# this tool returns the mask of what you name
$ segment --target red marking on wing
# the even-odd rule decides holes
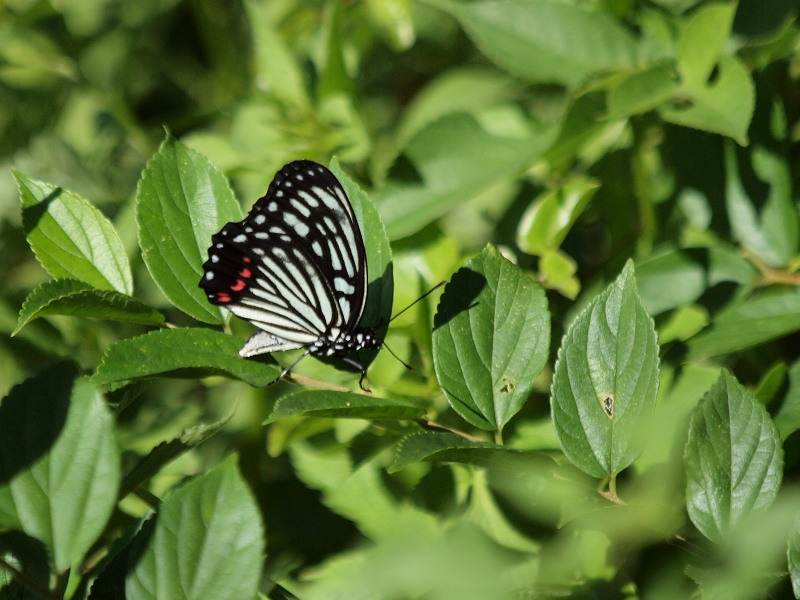
[[[241,279],[237,279],[236,284],[232,285],[230,289],[237,292],[240,291],[246,287],[246,282]]]
[[[249,268],[244,268],[240,271],[239,275],[245,278],[250,278],[252,274]]]
[[[227,303],[231,301],[231,297],[228,293],[224,292],[218,292],[216,296],[217,303],[218,302],[223,303]]]
[[[252,262],[250,257],[246,255],[243,255],[242,258],[243,262],[247,263],[251,263]]]

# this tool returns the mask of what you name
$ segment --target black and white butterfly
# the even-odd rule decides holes
[[[305,356],[337,357],[361,371],[363,383],[366,367],[344,354],[364,349],[380,349],[383,343],[374,330],[360,325],[367,301],[368,280],[366,250],[359,226],[347,195],[337,178],[324,166],[308,160],[297,160],[286,165],[276,174],[265,196],[259,199],[243,221],[229,223],[213,236],[208,259],[203,266],[205,272],[199,284],[212,304],[222,306],[261,329],[250,337],[239,353],[243,358],[282,350],[305,348],[305,352],[279,375],[276,381],[284,376]]]

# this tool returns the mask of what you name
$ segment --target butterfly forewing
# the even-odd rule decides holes
[[[213,239],[201,284],[211,303],[223,306],[264,331],[252,337],[240,353],[244,356],[312,345],[333,348],[357,329],[366,302],[367,282],[366,254],[360,230],[346,193],[334,175],[324,167],[310,161],[293,161],[277,173],[265,196],[258,200],[244,221],[227,224]]]

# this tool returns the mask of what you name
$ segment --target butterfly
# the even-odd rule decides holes
[[[326,167],[309,160],[298,160],[289,163],[278,171],[264,196],[256,202],[248,215],[241,222],[229,222],[213,237],[199,285],[206,293],[210,303],[223,307],[260,329],[246,341],[239,353],[243,358],[283,350],[305,348],[305,352],[280,374],[275,381],[285,377],[305,356],[336,357],[361,371],[361,389],[367,368],[345,354],[364,349],[380,349],[383,343],[374,330],[360,325],[367,301],[368,280],[366,251],[361,231],[347,195],[340,182]]]

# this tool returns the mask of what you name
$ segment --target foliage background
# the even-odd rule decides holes
[[[480,467],[416,462],[389,474],[398,440],[416,430],[412,421],[372,426],[367,421],[289,418],[264,426],[277,399],[297,387],[287,381],[266,390],[223,378],[159,378],[109,392],[125,473],[153,448],[200,424],[218,424],[219,432],[164,463],[144,485],[153,498],[235,455],[265,523],[267,555],[261,593],[277,580],[303,598],[347,596],[356,588],[366,597],[492,598],[513,588],[523,596],[686,597],[690,594],[755,597],[771,583],[771,597],[791,597],[784,538],[744,534],[724,552],[701,537],[685,516],[682,458],[688,415],[727,367],[769,412],[784,448],[783,489],[770,530],[785,538],[796,477],[800,398],[797,179],[800,54],[795,2],[602,1],[510,0],[495,2],[376,0],[357,2],[150,0],[144,2],[7,0],[0,8],[0,327],[0,386],[3,392],[66,358],[93,374],[111,343],[149,331],[141,325],[63,316],[33,320],[12,338],[24,298],[48,276],[34,258],[23,230],[17,185],[9,168],[83,195],[112,221],[132,263],[135,297],[163,312],[175,326],[198,324],[168,302],[141,260],[135,214],[136,186],[143,168],[168,133],[220,166],[246,211],[282,164],[300,156],[328,163],[332,155],[368,191],[382,218],[394,252],[395,310],[402,308],[491,242],[546,289],[552,335],[547,365],[501,438],[508,447],[561,456],[547,400],[560,341],[577,314],[633,260],[643,305],[654,319],[660,345],[659,406],[679,401],[681,419],[654,437],[623,482],[639,513],[616,518],[577,474],[584,500],[565,512],[534,505],[508,482],[487,486]],[[414,400],[442,425],[490,441],[475,423],[462,421],[435,381],[430,332],[436,302],[421,305],[393,323],[387,342],[416,365],[411,375],[383,352],[369,372],[376,395]],[[299,373],[354,390],[355,376],[307,359]],[[117,510],[132,519],[143,516],[148,500],[122,497]],[[746,568],[737,548],[771,558]],[[486,567],[466,578],[464,566],[476,560]],[[109,541],[125,528],[115,522],[104,531]],[[759,585],[740,586],[736,574]]]

